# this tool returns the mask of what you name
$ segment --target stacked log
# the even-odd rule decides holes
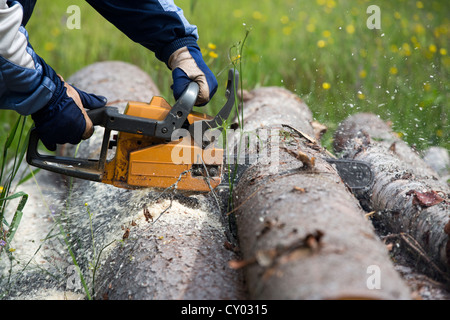
[[[97,299],[237,299],[245,297],[240,272],[227,267],[227,262],[237,255],[227,248],[227,227],[221,214],[220,208],[211,194],[188,197],[176,195],[172,189],[165,193],[158,190],[147,189],[139,190],[126,190],[107,185],[81,180],[74,180],[71,191],[71,217],[74,236],[80,248],[79,252],[86,262],[93,261],[93,253],[99,254],[103,250],[94,284]],[[134,66],[119,62],[105,62],[91,65],[75,74],[69,80],[80,89],[109,97],[110,105],[118,107],[120,112],[124,111],[127,101],[141,101],[148,102],[154,96],[160,94],[148,75]],[[103,131],[99,129],[92,138],[82,143],[77,151],[79,156],[90,158],[98,157]],[[92,248],[92,238],[89,232],[89,223],[93,223],[96,248]],[[86,203],[93,215],[92,219],[82,211]],[[73,155],[75,151],[71,148],[64,151],[66,155]]]
[[[187,197],[176,194],[173,189],[166,192],[151,189],[131,190],[121,189],[109,185],[66,177],[41,170],[35,177],[19,187],[30,195],[13,247],[17,258],[13,266],[7,298],[16,299],[149,299],[245,299],[245,292],[241,271],[228,268],[228,261],[238,258],[232,247],[233,239],[228,236],[228,225],[215,198],[210,194]],[[149,75],[133,65],[121,62],[102,62],[88,66],[66,80],[81,90],[107,96],[109,105],[117,107],[123,112],[128,101],[148,101],[159,92]],[[98,158],[103,136],[103,128],[97,127],[93,137],[77,146],[66,145],[58,151],[60,155],[72,157],[93,159]]]
[[[356,193],[358,198],[368,211],[373,211],[373,221],[384,234],[388,234],[392,237],[400,237],[403,251],[409,251],[416,264],[422,263],[422,271],[440,280],[449,281],[448,273],[450,269],[450,257],[449,186],[438,175],[421,157],[419,153],[415,151],[398,137],[387,124],[374,114],[360,113],[349,117],[341,123],[335,135],[334,147],[336,151],[341,153],[343,157],[366,161],[372,165],[375,177],[373,185]]]
[[[311,111],[296,95],[282,88],[261,88],[250,92],[244,104],[244,130],[247,136],[252,131],[257,138],[257,145],[248,152],[260,159],[244,173],[235,190],[234,197],[234,210],[229,214],[235,214],[242,259],[233,263],[232,267],[244,269],[250,297],[254,299],[335,299],[360,298],[375,299],[410,299],[409,290],[394,269],[385,247],[377,237],[373,228],[364,216],[364,212],[357,201],[342,182],[334,167],[323,159],[329,155],[312,137],[314,133]],[[374,270],[379,271],[382,279],[378,286],[371,277]]]
[[[99,183],[64,177],[43,171],[21,186],[30,196],[13,245],[20,263],[11,268],[14,285],[8,298],[121,299],[288,299],[411,299],[411,292],[394,267],[387,249],[366,217],[368,209],[377,224],[417,246],[416,252],[425,252],[436,273],[445,276],[449,263],[448,186],[407,146],[386,129],[386,125],[369,115],[351,118],[340,126],[335,139],[335,149],[348,158],[367,161],[372,164],[376,178],[373,185],[353,195],[340,178],[335,168],[324,159],[331,155],[317,141],[325,129],[314,121],[310,109],[296,95],[282,88],[269,87],[254,90],[244,96],[243,132],[235,130],[235,144],[244,141],[244,151],[252,163],[236,184],[233,194],[233,208],[225,216],[216,193],[186,197],[170,190],[163,192],[149,189],[127,190]],[[102,62],[85,67],[67,80],[82,90],[106,96],[111,106],[118,107],[122,113],[128,100],[147,102],[160,92],[149,76],[137,67],[121,62]],[[98,158],[104,130],[97,128],[93,137],[77,146],[66,146],[59,151],[61,155],[85,158]],[[239,250],[235,247],[234,230],[227,220],[236,222]],[[83,279],[84,289],[78,276],[78,267]]]

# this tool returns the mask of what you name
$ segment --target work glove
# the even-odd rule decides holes
[[[92,109],[104,107],[107,101],[105,97],[87,93],[80,90],[66,83],[63,78],[60,76],[53,81],[61,81],[60,86],[62,90],[45,106],[37,112],[32,115],[38,135],[40,139],[48,150],[52,151],[56,151],[56,144],[64,144],[66,143],[77,144],[82,140],[90,138],[95,130],[92,122],[86,113],[85,108]]]
[[[173,85],[172,87],[174,97],[177,101],[192,80],[199,85],[199,94],[195,106],[203,106],[207,104],[216,92],[218,85],[216,78],[204,61],[201,53],[199,47],[195,46],[187,46],[179,49],[170,56],[168,63],[169,68],[172,70]]]

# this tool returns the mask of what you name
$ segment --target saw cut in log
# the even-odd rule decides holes
[[[257,89],[249,93],[244,104],[244,136],[256,137],[256,146],[249,148],[249,157],[258,159],[242,176],[234,192],[234,209],[229,213],[236,216],[237,230],[242,259],[230,263],[231,267],[244,269],[250,297],[256,299],[410,299],[409,289],[394,269],[384,245],[376,235],[372,226],[364,217],[364,212],[355,198],[343,183],[336,171],[324,158],[330,155],[313,139],[312,114],[307,105],[294,94],[282,88],[271,87]],[[251,137],[246,143],[252,145]]]
[[[236,254],[228,245],[227,228],[215,199],[209,195],[187,197],[174,194],[172,189],[165,192],[149,189],[127,190],[100,183],[74,179],[70,186],[70,210],[67,216],[67,223],[78,259],[83,262],[82,272],[93,286],[96,299],[132,299],[136,300],[159,299],[238,299],[244,297],[242,277],[239,271],[228,268],[228,261],[235,258]],[[160,94],[148,75],[135,66],[120,62],[103,62],[91,65],[79,71],[68,80],[78,88],[107,97],[110,105],[117,107],[122,114],[128,100],[149,102],[152,97]],[[65,147],[63,155],[97,159],[102,144],[103,130],[99,127],[91,138],[81,143],[78,148]]]
[[[347,158],[366,161],[371,164],[374,172],[374,182],[372,186],[356,193],[358,198],[366,209],[375,212],[372,216],[374,222],[387,232],[401,237],[405,249],[409,249],[417,263],[424,262],[424,271],[442,279],[449,280],[450,260],[449,186],[441,180],[436,172],[421,159],[420,155],[398,137],[387,124],[376,115],[368,113],[359,113],[351,116],[341,123],[335,134],[334,149]]]

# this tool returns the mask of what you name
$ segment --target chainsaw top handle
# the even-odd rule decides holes
[[[154,137],[170,141],[174,131],[182,127],[193,108],[198,96],[199,88],[197,82],[191,82],[187,88],[168,113],[164,120],[159,121],[151,119],[136,117],[119,113],[117,108],[113,107],[105,107],[88,111],[88,115],[91,119],[94,125],[99,125],[111,130]],[[221,129],[222,124],[229,116],[234,105],[239,76],[237,70],[231,69],[229,70],[226,93],[227,101],[225,105],[213,119],[197,121],[189,127],[190,134],[199,145],[202,146],[201,140],[208,129],[216,128]]]

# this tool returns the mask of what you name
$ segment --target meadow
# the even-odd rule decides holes
[[[256,1],[236,0],[220,1],[179,0],[175,3],[183,9],[188,20],[199,27],[200,43],[206,62],[217,76],[220,85],[225,83],[228,69],[233,61],[240,63],[243,87],[248,90],[260,86],[282,86],[298,94],[310,107],[316,120],[326,125],[330,129],[323,142],[325,146],[331,146],[332,133],[339,122],[350,114],[365,111],[373,112],[391,123],[395,131],[406,141],[420,150],[432,145],[438,145],[449,148],[448,99],[448,77],[450,65],[449,30],[450,2],[445,0],[424,1],[406,0],[391,1],[345,0],[264,0]],[[165,65],[157,60],[151,52],[130,40],[102,17],[83,0],[66,1],[62,0],[44,1],[40,0],[27,27],[33,48],[60,74],[66,78],[86,65],[103,60],[121,60],[135,64],[150,74],[166,99],[173,103],[171,92],[171,74]],[[17,116],[14,112],[1,110],[0,115],[0,144],[4,141]],[[368,29],[367,22],[372,13],[366,11],[370,5],[377,5],[380,10],[380,29]],[[206,112],[213,113],[223,104],[223,91],[221,86],[215,98],[206,108]],[[73,14],[68,8],[73,4],[80,8],[79,30],[72,28],[70,24]],[[245,38],[242,51],[236,50]]]

